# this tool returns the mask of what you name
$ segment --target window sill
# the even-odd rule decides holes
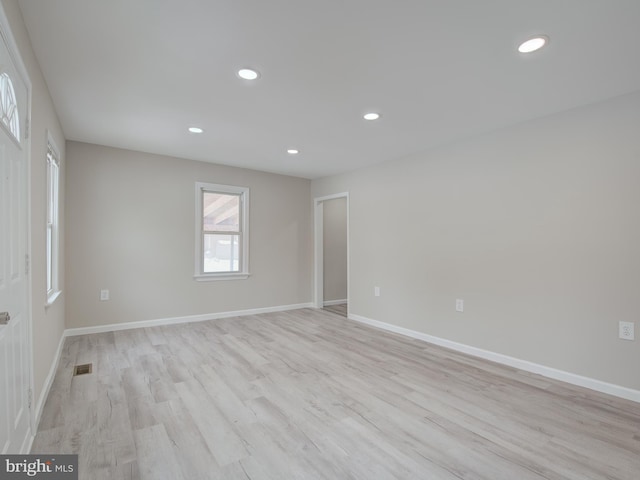
[[[209,274],[200,274],[194,275],[194,279],[199,282],[204,282],[226,280],[242,280],[247,279],[251,274],[247,272],[241,272],[239,273],[231,273]]]
[[[47,308],[54,304],[54,303],[58,297],[59,297],[62,292],[60,291],[54,291],[47,299],[47,301],[45,305],[45,308]]]

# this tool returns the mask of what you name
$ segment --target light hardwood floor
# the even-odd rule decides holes
[[[226,479],[364,479],[483,479],[492,480],[567,479],[613,479],[636,480],[640,479],[640,405],[515,370],[359,324],[326,311],[309,309],[197,323],[68,337],[32,450],[36,453],[79,453],[80,479]],[[93,374],[72,377],[73,365],[93,362]]]

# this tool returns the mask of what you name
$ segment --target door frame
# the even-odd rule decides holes
[[[24,314],[26,315],[27,336],[26,341],[29,380],[28,405],[29,426],[30,430],[22,446],[23,453],[27,453],[30,449],[34,437],[35,427],[34,388],[33,328],[32,321],[33,287],[32,274],[32,208],[31,154],[31,125],[32,103],[32,83],[25,64],[19,50],[3,5],[0,2],[0,35],[5,43],[17,72],[27,89],[26,119],[22,119],[21,130],[24,136],[24,141],[23,145],[26,165],[26,227],[26,241],[27,239],[25,264],[27,287],[27,296]]]
[[[350,203],[349,192],[342,192],[335,194],[314,198],[314,287],[313,304],[314,308],[323,308],[324,296],[324,270],[323,266],[324,256],[324,244],[323,240],[324,226],[324,208],[323,203],[326,201],[341,198],[346,198],[347,234],[347,316],[349,315],[350,307],[350,238]]]

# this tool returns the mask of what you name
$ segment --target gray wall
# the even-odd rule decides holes
[[[82,327],[296,304],[309,302],[311,297],[311,235],[310,180],[74,142],[67,142],[67,282],[68,288],[67,327]],[[246,280],[194,282],[195,218],[195,181],[250,187],[250,278]],[[99,301],[100,289],[110,289],[110,301]]]
[[[324,301],[343,300],[347,298],[347,198],[337,198],[323,202],[323,268],[324,278],[323,285]]]
[[[65,303],[66,293],[64,271],[64,203],[65,139],[46,84],[35,56],[17,2],[13,0],[2,0],[2,5],[9,21],[12,32],[32,83],[30,147],[31,169],[30,173],[31,253],[31,263],[32,301],[31,307],[34,374],[34,400],[36,407],[40,400],[46,378],[54,361],[57,348],[65,327]],[[47,130],[59,149],[61,174],[60,195],[60,276],[59,286],[62,293],[51,306],[45,307],[47,300],[46,273],[46,170]]]
[[[350,191],[350,309],[352,313],[435,336],[634,389],[640,389],[640,341],[618,340],[618,321],[635,321],[638,327],[638,302],[640,287],[640,92],[486,134],[398,161],[338,176],[315,180],[312,184],[312,197]],[[455,313],[455,298],[465,299],[465,313]],[[373,286],[381,286],[381,297],[373,297]]]

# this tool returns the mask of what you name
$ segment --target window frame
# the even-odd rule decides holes
[[[202,182],[195,182],[195,201],[196,205],[195,226],[195,261],[194,280],[199,281],[234,280],[246,279],[250,276],[249,267],[249,188]],[[240,204],[239,261],[239,272],[204,272],[204,238],[205,232],[204,227],[203,208],[204,192],[211,193],[238,195]]]
[[[49,132],[47,132],[46,171],[46,205],[45,228],[46,285],[47,306],[52,305],[61,293],[59,286],[59,263],[60,257],[59,224],[60,214],[59,210],[60,202],[60,157],[59,150]]]

